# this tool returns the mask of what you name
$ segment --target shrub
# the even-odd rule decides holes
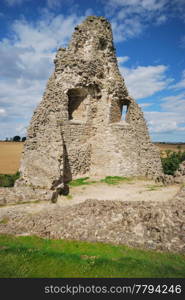
[[[167,156],[162,158],[161,159],[162,164],[164,173],[170,175],[174,175],[175,171],[179,168],[180,163],[185,160],[185,150],[184,152],[178,151],[180,152],[173,152],[166,150],[166,152]]]
[[[11,175],[9,174],[0,174],[0,187],[13,187],[16,180],[20,177],[20,173],[18,172],[16,173]]]

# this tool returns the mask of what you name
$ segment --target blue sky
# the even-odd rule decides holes
[[[0,139],[17,135],[24,136],[34,109],[40,101],[48,79],[53,69],[53,61],[57,48],[67,45],[76,24],[80,24],[87,15],[105,16],[111,22],[120,70],[123,75],[130,94],[134,97],[143,110],[150,132],[153,141],[178,141],[185,142],[185,5],[185,0],[79,0],[0,0]]]

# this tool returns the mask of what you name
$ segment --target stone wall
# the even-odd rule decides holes
[[[59,49],[56,55],[55,64],[55,70],[48,82],[43,98],[33,115],[28,131],[28,135],[21,164],[21,179],[17,182],[17,186],[23,185],[35,188],[50,189],[63,182],[67,182],[72,178],[84,176],[97,177],[102,177],[110,175],[129,176],[138,175],[154,177],[161,175],[162,171],[159,152],[155,146],[151,143],[143,114],[133,98],[129,96],[123,79],[119,71],[112,36],[110,23],[102,17],[88,17],[81,25],[77,26],[68,47]],[[122,108],[125,104],[127,108],[126,120],[121,120]]]
[[[50,203],[41,205],[42,204],[27,204],[5,207],[1,208],[0,213],[0,233],[7,234],[26,235],[30,234],[48,238],[77,240],[96,241],[117,244],[121,244],[148,249],[184,253],[185,249],[185,237],[184,233],[185,229],[185,188],[183,188],[179,194],[170,201],[159,201],[155,202],[139,201],[112,201],[89,199],[82,203],[71,206],[62,206]],[[5,218],[9,221],[4,224],[1,221]]]

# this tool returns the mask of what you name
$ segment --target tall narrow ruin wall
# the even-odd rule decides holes
[[[159,176],[162,171],[159,153],[150,140],[147,127],[142,113],[135,101],[130,97],[118,68],[110,24],[107,20],[101,17],[88,17],[82,24],[76,27],[71,41],[66,49],[62,48],[58,50],[55,61],[55,70],[48,83],[42,100],[34,114],[28,130],[28,135],[21,164],[21,178],[20,183],[41,188],[50,188],[63,181],[68,181],[72,178],[86,175],[92,177],[102,177],[110,175],[129,176]],[[121,120],[122,106],[127,105],[128,110],[125,121]]]

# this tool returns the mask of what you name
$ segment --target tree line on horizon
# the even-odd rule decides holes
[[[17,135],[16,136],[9,138],[6,137],[4,141],[7,142],[25,142],[26,141],[26,137],[24,136],[25,137],[21,137]]]

